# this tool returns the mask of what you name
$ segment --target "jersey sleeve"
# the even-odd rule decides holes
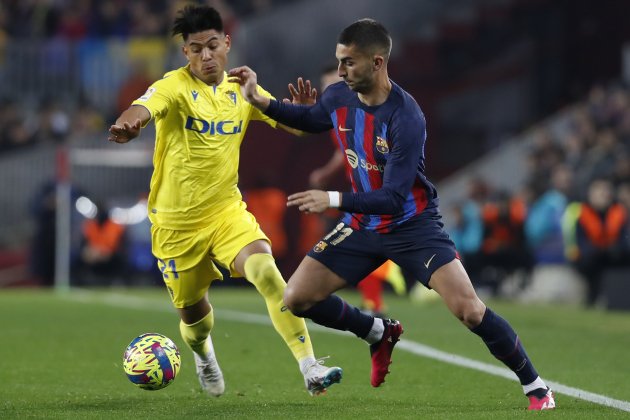
[[[256,120],[264,122],[274,128],[277,126],[277,121],[261,112],[258,108],[252,106],[251,120]],[[258,84],[257,89],[259,94],[270,99],[274,100],[275,98],[267,91]]]
[[[327,131],[333,127],[329,114],[326,110],[325,101],[325,92],[321,100],[313,105],[302,105],[286,104],[276,100],[272,100],[264,114],[283,124],[293,128],[312,133],[317,133]]]
[[[342,194],[341,210],[354,213],[371,214],[389,214],[394,215],[400,213],[422,166],[422,155],[426,138],[426,125],[423,114],[418,109],[413,112],[395,112],[392,118],[391,130],[389,136],[392,143],[391,154],[385,166],[382,187],[373,191],[365,192],[346,192]]]
[[[132,105],[137,106],[137,105],[145,107],[151,115],[151,119],[163,116],[167,111],[170,106],[175,100],[175,90],[170,86],[174,81],[166,77],[153,83],[141,97],[132,102]]]

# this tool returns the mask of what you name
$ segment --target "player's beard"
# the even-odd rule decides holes
[[[353,91],[363,94],[369,92],[371,86],[370,81],[369,81],[365,79],[359,79],[357,80],[351,80],[349,84],[347,80],[346,82],[347,86]]]
[[[366,72],[355,72],[352,78],[345,78],[344,80],[349,88],[354,91],[358,93],[365,94],[370,92],[373,86],[374,81],[370,73]]]

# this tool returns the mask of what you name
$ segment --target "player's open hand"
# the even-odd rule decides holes
[[[136,119],[134,123],[125,122],[120,125],[114,124],[109,129],[109,133],[108,140],[118,143],[126,143],[139,135],[141,130],[141,119]]]
[[[288,88],[292,98],[291,100],[287,99],[288,98],[283,99],[283,103],[290,103],[302,105],[312,105],[316,103],[317,95],[317,90],[312,87],[310,80],[304,81],[302,77],[297,78],[297,87],[291,83],[288,84]]]
[[[307,213],[321,213],[330,207],[330,201],[328,193],[326,191],[318,190],[307,190],[309,191],[300,192],[293,194],[288,197],[287,206],[297,206],[300,211]]]
[[[257,75],[252,69],[247,66],[240,66],[242,67],[237,67],[228,71],[228,81],[231,82],[238,83],[241,88],[241,92],[244,98],[249,102],[255,105],[259,102],[260,99],[257,90]]]

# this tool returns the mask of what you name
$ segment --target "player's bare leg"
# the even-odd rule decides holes
[[[430,279],[429,286],[435,290],[440,295],[451,312],[465,325],[469,328],[473,328],[477,326],[481,323],[486,307],[484,303],[479,299],[462,265],[459,260],[456,259],[436,270]]]
[[[450,311],[466,326],[474,333],[481,337],[493,355],[507,366],[517,375],[530,402],[529,409],[534,410],[555,409],[555,403],[553,394],[538,375],[527,355],[518,337],[508,322],[492,311],[478,298],[468,276],[461,263],[457,258],[434,272],[428,284],[442,297]]]

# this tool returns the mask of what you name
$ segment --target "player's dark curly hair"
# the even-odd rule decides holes
[[[371,53],[377,53],[382,55],[387,59],[391,51],[392,41],[387,29],[380,23],[372,19],[366,18],[357,21],[344,29],[339,36],[338,43],[346,46],[355,45],[359,50]]]
[[[221,17],[217,10],[208,6],[203,6],[189,5],[178,11],[173,25],[172,34],[174,36],[181,34],[185,42],[190,34],[210,30],[215,30],[218,32],[223,32],[223,22]]]

